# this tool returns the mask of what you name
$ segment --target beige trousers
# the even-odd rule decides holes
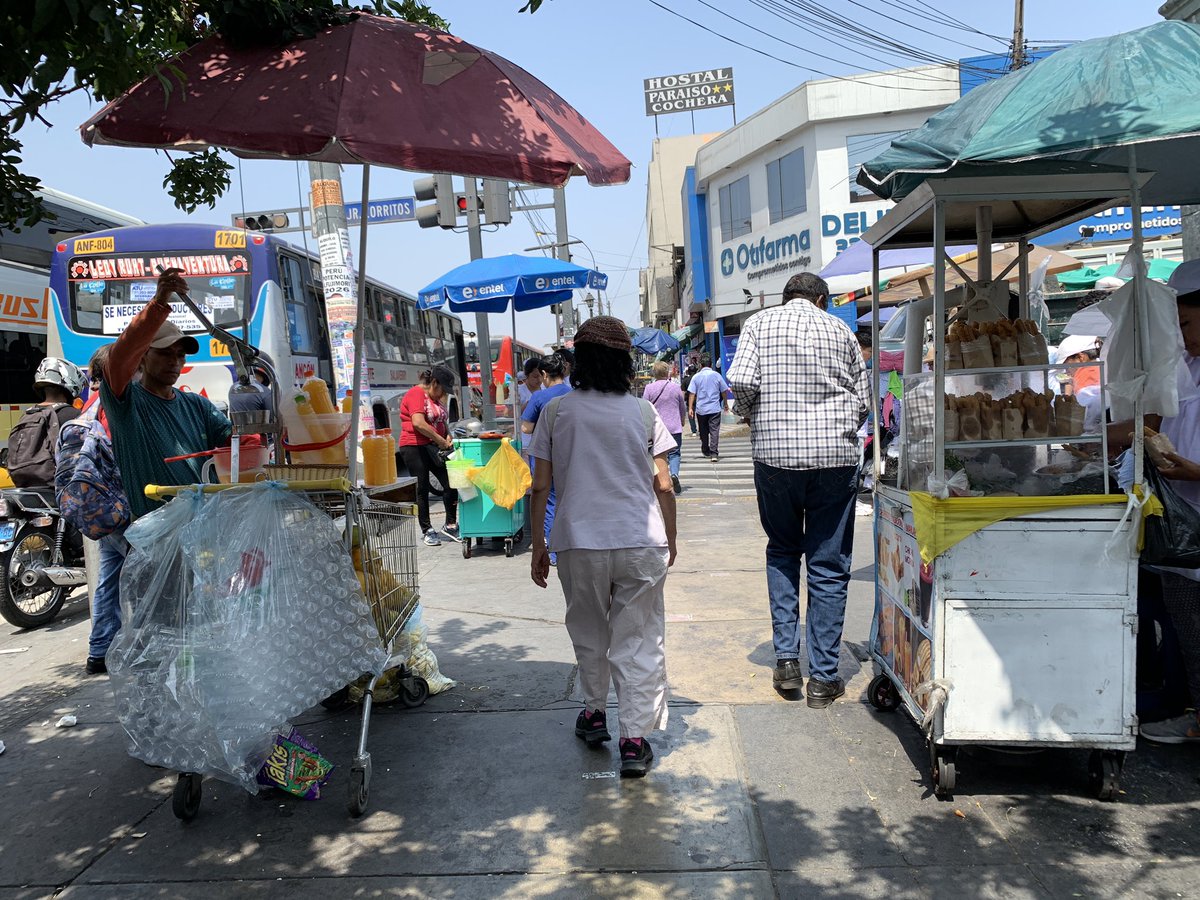
[[[664,548],[634,548],[613,550],[569,550],[557,552],[558,571],[566,599],[566,625],[575,649],[581,687],[587,708],[601,711],[606,707],[610,681],[615,684],[621,738],[641,737],[666,726],[668,691],[665,663],[665,626],[664,593],[668,554]]]

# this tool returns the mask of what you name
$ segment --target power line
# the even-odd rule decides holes
[[[882,84],[870,81],[863,77],[858,78],[836,75],[780,57],[759,48],[747,44],[712,29],[656,0],[647,0],[653,5],[668,13],[686,21],[706,32],[742,48],[797,69],[813,73],[824,78],[867,86],[896,90],[944,93],[949,88],[928,88],[891,84]],[[867,73],[873,77],[888,77],[888,73]]]

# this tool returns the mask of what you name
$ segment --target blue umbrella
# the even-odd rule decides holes
[[[886,323],[895,315],[897,311],[896,307],[884,307],[879,310],[880,323]],[[861,325],[871,324],[872,318],[872,313],[868,312],[858,317],[857,322]]]
[[[418,292],[418,309],[438,308],[448,302],[452,311],[459,312],[503,313],[512,307],[514,312],[541,308],[560,303],[570,303],[574,289],[604,290],[607,286],[607,276],[595,270],[557,259],[510,254],[503,256],[476,260],[455,268]]]
[[[670,335],[659,329],[653,328],[639,328],[632,331],[631,339],[634,347],[644,353],[652,355],[668,351],[674,352],[680,348],[680,342]]]

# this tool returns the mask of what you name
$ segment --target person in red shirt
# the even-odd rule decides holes
[[[418,384],[411,388],[402,399],[400,410],[402,428],[399,443],[399,453],[410,474],[417,478],[418,521],[423,533],[424,544],[437,547],[441,543],[438,532],[431,525],[429,505],[430,473],[434,475],[443,487],[443,501],[445,509],[445,522],[441,534],[454,541],[461,541],[457,519],[458,492],[450,488],[445,462],[438,450],[453,450],[453,443],[448,434],[448,413],[444,401],[454,390],[454,375],[447,367],[435,366],[421,374]]]

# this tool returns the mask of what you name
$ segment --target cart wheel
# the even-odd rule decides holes
[[[899,695],[889,676],[881,673],[875,677],[869,685],[867,695],[870,703],[876,710],[884,712],[894,711],[898,707],[900,700]]]
[[[520,545],[524,540],[524,531],[521,527],[514,536],[513,540],[516,545]]]
[[[202,775],[195,773],[180,773],[173,793],[172,806],[174,815],[182,821],[191,821],[197,815],[202,799]]]
[[[952,796],[956,785],[956,761],[957,747],[940,746],[930,740],[929,744],[931,771],[935,796],[941,799],[947,799]]]
[[[471,538],[464,538],[462,542],[462,551],[464,559],[471,559]]]
[[[370,788],[370,768],[357,767],[350,770],[350,778],[348,808],[351,816],[358,818],[364,814],[369,804]]]
[[[335,711],[343,709],[350,704],[350,686],[346,685],[332,694],[320,701],[321,705],[328,710]]]
[[[402,688],[400,699],[405,708],[415,708],[424,704],[429,695],[429,686],[427,680],[420,676],[413,676],[402,681]]]
[[[1115,801],[1120,791],[1120,782],[1125,754],[1119,751],[1111,751],[1093,750],[1089,758],[1089,780],[1093,791],[1100,801]]]
[[[504,544],[505,557],[512,558],[514,555],[514,538],[506,538]]]

